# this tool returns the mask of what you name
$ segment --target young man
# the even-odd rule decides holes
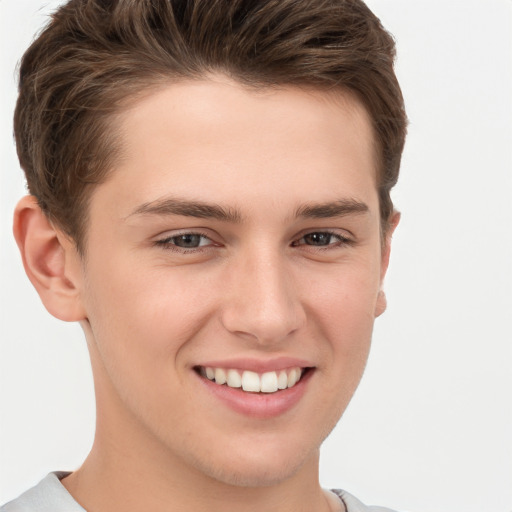
[[[406,124],[402,96],[393,71],[394,44],[377,19],[360,0],[151,0],[72,0],[60,8],[22,59],[15,127],[18,152],[31,194],[20,201],[15,213],[14,231],[27,273],[49,312],[62,320],[80,322],[86,336],[94,376],[97,405],[97,427],[93,448],[82,466],[71,474],[55,472],[1,511],[225,511],[372,511],[344,491],[322,491],[318,481],[319,447],[344,412],[360,380],[368,354],[374,320],[386,307],[382,285],[388,263],[391,236],[399,220],[388,194],[397,180]]]

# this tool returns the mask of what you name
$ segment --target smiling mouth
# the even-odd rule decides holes
[[[294,387],[309,370],[309,368],[294,367],[277,371],[272,371],[263,373],[259,373],[247,370],[243,371],[235,369],[204,367],[200,366],[195,368],[198,374],[220,386],[225,386],[246,392],[255,393],[273,393]]]

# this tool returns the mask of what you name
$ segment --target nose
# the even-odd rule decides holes
[[[284,256],[277,254],[270,254],[268,250],[260,253],[244,257],[230,266],[229,275],[226,280],[226,289],[224,305],[221,315],[223,326],[232,333],[243,338],[256,341],[259,345],[273,345],[283,341],[304,326],[306,319],[306,315],[299,291],[299,284],[293,277],[289,264]]]

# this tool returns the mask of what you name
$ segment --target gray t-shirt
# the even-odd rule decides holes
[[[59,480],[70,474],[65,472],[55,472],[49,474],[38,484],[24,493],[16,499],[0,507],[0,512],[87,512],[73,498]],[[345,508],[345,512],[394,512],[389,509],[380,507],[367,507],[354,497],[345,491],[339,490],[332,490],[340,499]]]

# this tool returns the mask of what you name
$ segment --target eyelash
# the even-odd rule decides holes
[[[209,236],[200,232],[183,232],[156,241],[155,245],[165,250],[169,250],[183,254],[197,253],[209,250],[216,246]],[[291,246],[294,247],[304,246],[313,248],[314,250],[321,251],[331,250],[334,248],[354,245],[356,241],[331,230],[323,230],[309,232],[303,235],[298,239],[292,242]],[[204,240],[208,240],[212,243],[201,246],[187,248],[176,245],[175,241],[181,237],[188,237],[199,237]],[[320,245],[316,246],[312,244],[302,243],[305,238],[314,235],[327,235],[331,237],[329,241],[331,242],[333,238],[337,240],[333,243],[329,243],[325,245]]]
[[[200,252],[211,249],[216,244],[212,242],[210,237],[204,233],[198,232],[182,232],[156,241],[155,244],[165,250],[168,250],[184,254],[191,253],[195,253]],[[173,241],[182,237],[186,237],[187,236],[195,237],[199,237],[204,240],[208,240],[213,243],[207,245],[189,248],[177,246]]]
[[[336,247],[341,247],[354,245],[355,241],[354,240],[334,231],[326,230],[316,231],[309,232],[305,234],[291,245],[295,247],[304,245],[322,251],[328,250],[332,249]],[[307,237],[313,235],[328,235],[329,237],[337,239],[336,243],[331,243],[324,245],[317,245],[319,246],[304,244],[306,243],[299,243]]]

